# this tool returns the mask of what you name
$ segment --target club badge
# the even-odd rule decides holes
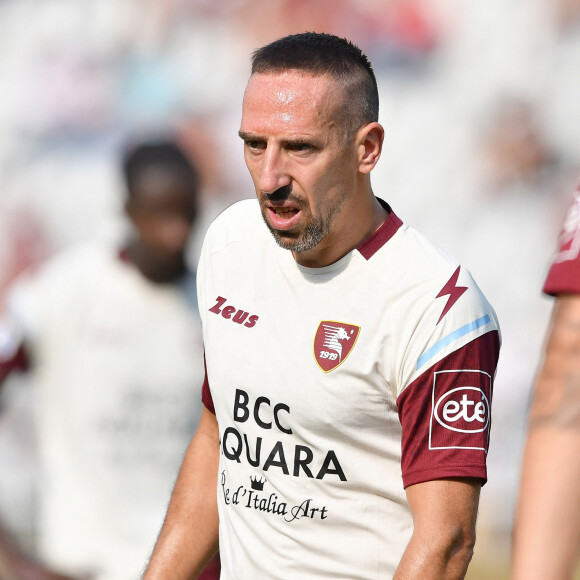
[[[314,356],[317,363],[323,372],[327,373],[333,370],[341,364],[348,356],[352,350],[357,340],[360,330],[359,326],[333,321],[322,321],[319,325],[316,332],[314,340]]]

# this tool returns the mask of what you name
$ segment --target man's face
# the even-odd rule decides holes
[[[180,173],[166,169],[154,167],[144,169],[136,182],[134,195],[127,207],[131,219],[137,231],[143,246],[151,253],[151,257],[159,260],[170,259],[183,253],[188,242],[195,217],[194,196],[190,182]]]
[[[291,71],[285,73],[255,74],[250,78],[244,97],[240,135],[244,141],[245,160],[254,184],[264,219],[279,245],[305,257],[333,243],[348,224],[345,218],[345,204],[353,201],[358,162],[354,140],[347,142],[341,90],[335,81],[325,76],[313,76]]]

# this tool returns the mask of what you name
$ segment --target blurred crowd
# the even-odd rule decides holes
[[[194,267],[205,227],[224,206],[253,194],[237,135],[243,90],[249,71],[249,55],[258,47],[285,34],[313,30],[349,37],[367,53],[376,70],[381,99],[380,119],[386,130],[385,149],[373,179],[374,192],[389,202],[401,218],[416,227],[469,268],[498,313],[504,338],[494,393],[494,420],[489,458],[489,480],[482,493],[474,567],[501,565],[507,560],[529,396],[552,303],[540,292],[564,213],[580,175],[580,75],[580,0],[167,0],[0,0],[0,298],[20,271],[34,268],[61,249],[96,238],[116,239],[127,231],[120,209],[118,158],[126,141],[172,134],[195,159],[201,178],[199,226],[187,252]],[[42,485],[34,459],[33,390],[21,377],[10,381],[0,399],[0,514],[23,541],[34,545],[35,486]]]

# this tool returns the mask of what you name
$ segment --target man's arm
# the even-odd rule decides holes
[[[0,578],[8,580],[73,580],[70,576],[61,575],[46,568],[39,562],[20,548],[0,523]],[[3,324],[3,320],[0,315],[0,393],[7,377],[14,371],[21,371],[28,368],[28,361],[25,350],[24,345],[14,340],[7,326]],[[0,401],[0,415],[2,412],[2,406]]]
[[[580,295],[561,295],[556,301],[546,347],[545,358],[536,382],[535,391],[529,419],[529,431],[524,456],[516,521],[514,532],[513,565],[513,580],[528,580],[571,577],[580,552],[580,299]]]
[[[414,523],[414,531],[394,576],[394,580],[450,580],[463,579],[472,556],[475,542],[475,528],[481,481],[476,479],[442,479],[417,484],[407,487],[406,492]]]
[[[189,580],[197,577],[211,558],[217,551],[218,541],[217,483],[219,456],[219,432],[216,416],[204,407],[200,423],[187,451],[172,496],[165,520],[150,561],[144,576],[144,580]]]

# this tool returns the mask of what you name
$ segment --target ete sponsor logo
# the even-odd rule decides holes
[[[316,332],[314,340],[314,353],[315,359],[319,367],[326,373],[330,372],[340,365],[348,356],[354,347],[360,331],[360,327],[355,325],[333,321],[321,321]]]
[[[452,448],[475,449],[480,449],[487,452],[489,441],[490,423],[491,376],[487,373],[477,370],[453,370],[434,373],[434,379],[432,397],[432,409],[430,421],[429,444],[430,449],[448,449]]]

